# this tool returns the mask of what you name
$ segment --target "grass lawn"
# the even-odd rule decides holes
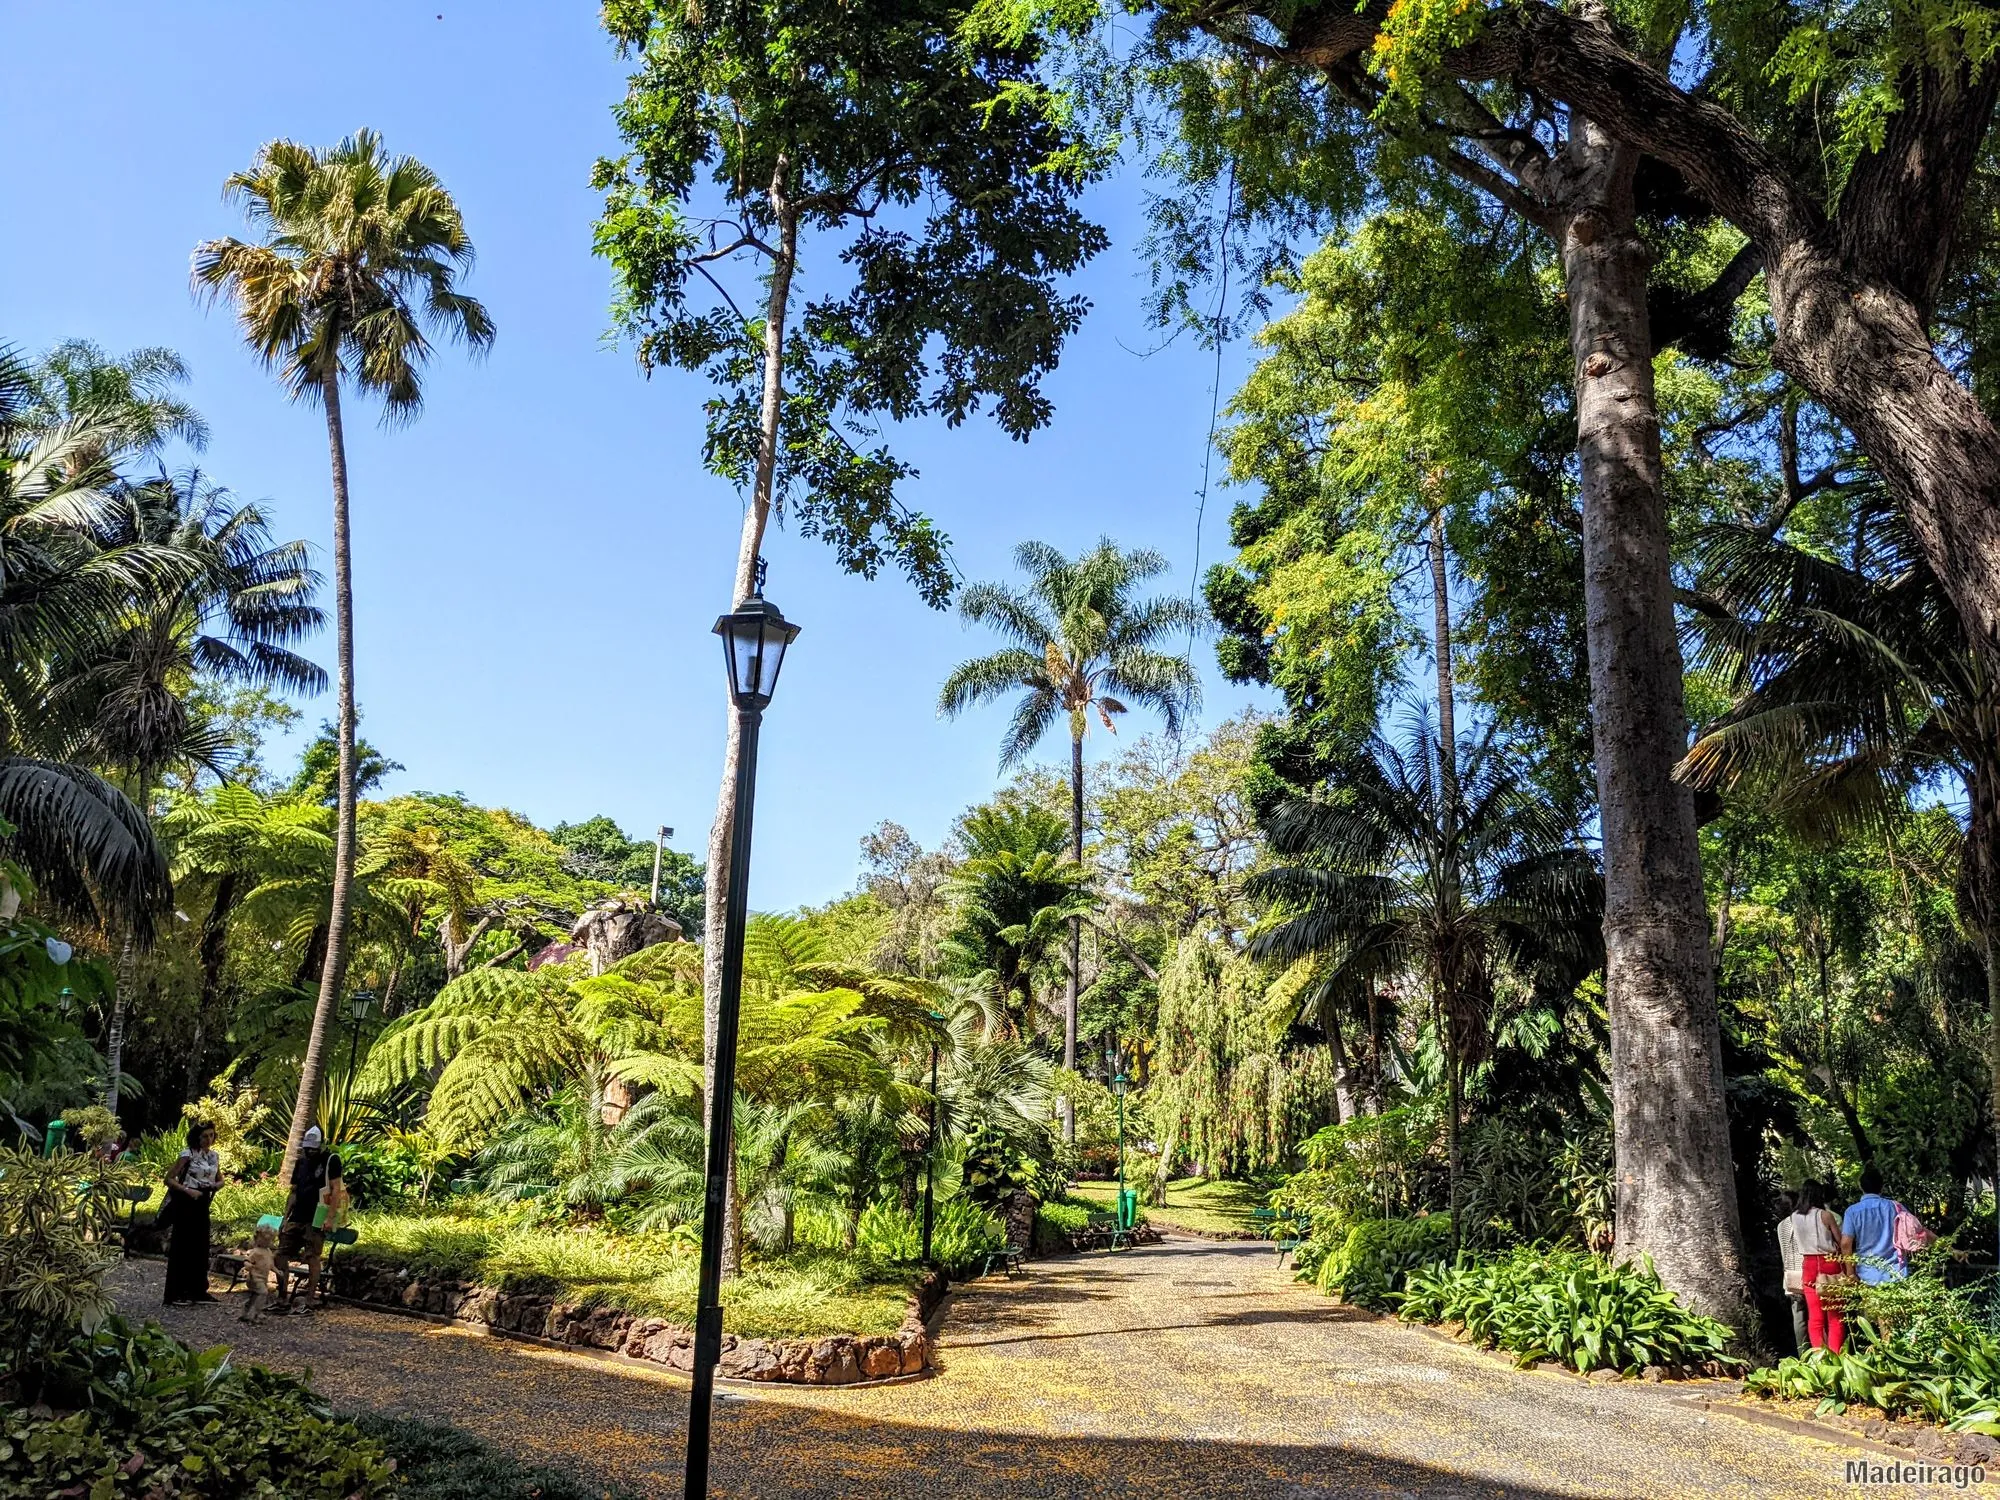
[[[695,1247],[664,1234],[618,1234],[590,1225],[542,1225],[518,1211],[486,1210],[468,1203],[416,1212],[360,1210],[351,1221],[359,1240],[349,1253],[429,1276],[471,1281],[511,1291],[559,1292],[579,1304],[611,1306],[692,1326],[697,1296],[698,1262]],[[723,1288],[725,1329],[742,1336],[804,1339],[836,1333],[879,1334],[895,1332],[906,1314],[920,1267],[806,1248],[785,1257],[755,1255]],[[283,1211],[284,1195],[276,1181],[225,1185],[213,1202],[214,1243],[246,1245],[259,1215]]]
[[[1266,1204],[1268,1189],[1250,1183],[1192,1177],[1170,1181],[1163,1207],[1141,1202],[1141,1217],[1158,1226],[1219,1234],[1260,1231],[1251,1211]],[[1116,1182],[1085,1181],[1072,1184],[1069,1196],[1110,1212],[1116,1209]]]

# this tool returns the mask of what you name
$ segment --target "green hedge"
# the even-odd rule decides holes
[[[1088,1204],[1070,1201],[1042,1203],[1037,1207],[1034,1228],[1035,1250],[1039,1253],[1058,1253],[1071,1249],[1071,1236],[1083,1230],[1098,1211]]]
[[[1434,1214],[1417,1218],[1365,1220],[1353,1226],[1342,1241],[1321,1259],[1311,1278],[1322,1290],[1339,1295],[1350,1304],[1386,1310],[1395,1307],[1410,1272],[1448,1257],[1451,1250],[1451,1224],[1449,1214]]]
[[[1511,1352],[1521,1366],[1549,1358],[1583,1372],[1604,1367],[1634,1373],[1648,1365],[1695,1365],[1726,1359],[1732,1332],[1727,1326],[1683,1307],[1649,1268],[1615,1265],[1595,1254],[1530,1246],[1495,1255],[1462,1254],[1456,1262],[1410,1272],[1399,1314],[1408,1321],[1460,1324],[1474,1341]]]

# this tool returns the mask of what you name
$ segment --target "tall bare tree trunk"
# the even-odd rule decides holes
[[[732,595],[732,608],[756,591],[758,560],[771,509],[783,396],[782,363],[784,332],[797,248],[797,219],[787,197],[788,156],[780,152],[768,194],[779,229],[777,253],[771,269],[763,343],[763,383],[758,454],[751,498],[744,515]],[[733,792],[741,751],[740,725],[733,703],[726,704],[726,734],[716,817],[711,827],[705,880],[703,947],[704,995],[704,1128],[712,1122],[721,998],[722,955],[735,820]],[[740,1265],[741,1222],[735,1182],[735,1153],[731,1150],[722,1267],[725,1275],[735,1275]]]
[[[1671,779],[1686,746],[1686,725],[1661,477],[1660,440],[1646,299],[1649,254],[1636,232],[1632,185],[1639,156],[1587,120],[1575,119],[1565,165],[1571,183],[1560,252],[1569,296],[1584,509],[1585,592],[1596,766],[1605,864],[1605,944],[1616,1162],[1616,1255],[1624,1262],[1650,1255],[1666,1284],[1696,1306],[1755,1338],[1754,1310],[1746,1276],[1724,1097],[1722,1055],[1697,830],[1691,795]]]
[[[356,813],[355,760],[356,719],[353,656],[353,607],[350,541],[350,498],[338,378],[320,386],[326,414],[333,490],[333,549],[337,636],[337,768],[335,860],[325,954],[319,977],[319,991],[279,1179],[288,1183],[305,1134],[313,1122],[318,1092],[325,1069],[325,1051],[341,989],[348,955],[348,924],[355,853]]]
[[[1431,516],[1428,552],[1434,592],[1434,653],[1439,706],[1438,751],[1439,808],[1443,825],[1442,892],[1446,909],[1455,921],[1458,907],[1456,825],[1459,797],[1455,728],[1455,694],[1444,512],[1441,503]],[[1449,1204],[1453,1248],[1460,1244],[1462,1233],[1462,1098],[1460,984],[1462,977],[1455,962],[1440,966],[1439,1038],[1446,1069],[1448,1114],[1447,1151]]]
[[[106,1030],[106,1046],[107,1075],[102,1101],[104,1107],[115,1115],[118,1111],[123,1047],[132,993],[136,983],[136,951],[134,939],[129,928],[123,933],[114,979],[113,1003]]]
[[[1080,980],[1080,946],[1081,918],[1073,915],[1069,920],[1068,974],[1064,1013],[1064,1068],[1073,1071],[1076,1067]],[[1082,741],[1080,733],[1073,732],[1071,764],[1071,853],[1073,861],[1081,866],[1083,854],[1084,784]],[[1074,1101],[1065,1095],[1062,1101],[1062,1130],[1065,1143],[1073,1143],[1075,1136]]]

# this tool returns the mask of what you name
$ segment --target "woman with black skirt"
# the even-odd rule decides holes
[[[168,1193],[163,1210],[169,1217],[171,1228],[163,1302],[169,1305],[217,1301],[208,1291],[208,1271],[210,1259],[210,1204],[221,1178],[219,1159],[213,1147],[214,1129],[204,1121],[190,1121],[186,1146],[167,1175]]]

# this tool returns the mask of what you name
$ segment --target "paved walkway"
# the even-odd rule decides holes
[[[1849,1493],[1841,1469],[1854,1450],[1698,1411],[1684,1403],[1685,1388],[1591,1384],[1555,1374],[1518,1373],[1486,1354],[1341,1308],[1278,1272],[1269,1247],[1176,1240],[1160,1247],[1034,1263],[1018,1281],[983,1281],[956,1291],[944,1314],[941,1375],[917,1383],[857,1390],[730,1389],[718,1413],[713,1493],[735,1500],[1028,1500],[1176,1496],[1284,1500],[1421,1497],[1425,1500],[1735,1496],[1782,1500]],[[167,1310],[164,1322],[190,1340],[237,1343],[244,1356],[285,1368],[307,1368],[335,1403],[450,1420],[540,1462],[580,1463],[649,1494],[679,1494],[685,1379],[350,1308],[245,1328],[230,1307]],[[133,1262],[122,1287],[130,1308],[156,1316],[159,1266]]]

